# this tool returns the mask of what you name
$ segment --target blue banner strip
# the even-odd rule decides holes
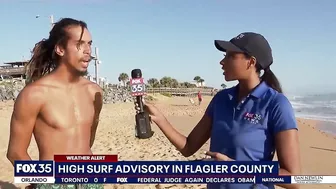
[[[96,175],[107,176],[112,174],[119,175],[130,175],[137,176],[138,174],[155,175],[186,175],[214,174],[223,175],[221,174],[252,175],[278,175],[279,167],[278,162],[239,162],[231,161],[233,162],[217,161],[123,161],[115,163],[78,163],[74,162],[68,163],[59,163],[55,162],[55,177],[62,176],[67,177],[73,175]]]
[[[236,175],[253,176],[257,175],[278,176],[279,166],[278,162],[241,162],[235,161],[231,162],[219,161],[122,161],[115,163],[96,163],[92,162],[84,163],[73,162],[65,163],[59,163],[55,162],[55,168],[53,161],[15,161],[14,168],[14,176],[28,176],[33,177],[35,176],[76,177],[80,176],[85,177],[99,176],[97,177],[139,177],[150,176],[148,177],[159,176],[171,177],[178,176],[195,176],[199,177],[206,176],[224,176],[222,175],[231,176]]]

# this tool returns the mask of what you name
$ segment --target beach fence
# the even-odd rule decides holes
[[[213,96],[214,94],[213,89],[211,88],[170,88],[163,87],[159,88],[148,88],[146,89],[146,93],[151,94],[162,94],[166,96],[178,96],[189,97],[193,97],[197,96],[198,92],[201,91],[201,94],[205,96]]]
[[[145,88],[147,94],[159,94],[170,97],[171,96],[179,96],[192,98],[196,97],[199,91],[201,91],[201,94],[204,96],[214,96],[218,91],[217,89],[209,88],[196,88],[198,87],[192,88],[174,88],[164,87],[154,88],[146,86],[146,90]],[[126,88],[123,86],[115,84],[109,84],[108,87],[109,88],[116,90],[117,90],[120,88]],[[130,87],[128,86],[126,87],[129,91],[130,89]]]

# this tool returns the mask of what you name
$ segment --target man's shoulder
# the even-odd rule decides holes
[[[101,87],[97,84],[88,80],[84,82],[86,83],[84,84],[87,89],[88,92],[92,98],[94,102],[94,106],[99,109],[103,108],[102,107],[103,101],[103,91]]]
[[[94,92],[94,93],[98,92],[102,93],[103,90],[102,89],[99,85],[93,82],[89,81],[85,84],[86,86],[90,92]]]
[[[43,98],[44,100],[47,95],[46,94],[48,90],[46,86],[38,82],[34,82],[26,85],[20,92],[17,99],[16,98],[16,102],[20,102],[27,103],[34,102],[37,104],[39,104],[39,102],[43,102]]]
[[[86,79],[83,82],[84,86],[88,89],[88,92],[94,96],[98,94],[102,94],[103,92],[102,88],[97,84],[93,82]]]
[[[35,95],[42,95],[46,92],[48,91],[48,85],[46,83],[39,81],[35,81],[37,82],[30,83],[25,86],[21,92],[24,93]]]

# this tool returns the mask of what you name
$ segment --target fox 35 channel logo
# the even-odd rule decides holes
[[[35,176],[33,175],[40,176],[52,176],[53,174],[53,162],[51,161],[15,161],[15,176]]]

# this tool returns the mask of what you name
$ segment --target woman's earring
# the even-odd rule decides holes
[[[264,75],[265,71],[263,70],[261,70],[260,73],[261,76]]]

